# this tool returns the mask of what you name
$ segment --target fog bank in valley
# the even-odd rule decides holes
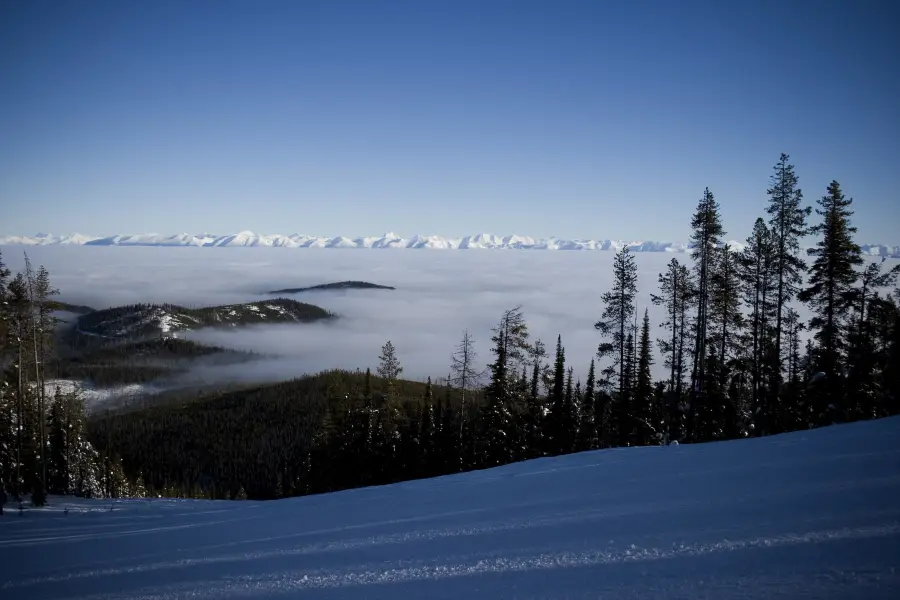
[[[261,326],[231,329],[207,329],[185,333],[184,337],[206,343],[265,354],[266,358],[237,366],[205,365],[192,374],[206,381],[273,381],[336,367],[351,369],[376,367],[381,346],[391,339],[408,378],[443,377],[448,373],[451,355],[465,328],[473,335],[483,364],[490,359],[490,331],[505,310],[521,304],[532,336],[543,339],[551,353],[558,334],[562,336],[568,361],[583,380],[601,337],[592,327],[602,312],[600,296],[610,287],[614,252],[498,250],[305,250],[270,248],[123,248],[47,246],[27,249],[33,264],[45,264],[62,301],[102,308],[124,304],[148,302],[201,306],[260,300],[266,290],[314,285],[345,280],[359,280],[392,286],[397,290],[316,291],[289,296],[336,312],[341,318],[327,323]],[[639,269],[638,311],[649,309],[655,337],[664,335],[658,324],[665,318],[662,309],[652,305],[649,294],[657,292],[657,276],[672,258],[690,262],[686,254],[644,253],[635,255]],[[14,270],[22,268],[22,255],[4,248],[4,258]],[[661,358],[657,357],[656,371],[662,376]]]

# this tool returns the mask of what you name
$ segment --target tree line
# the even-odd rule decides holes
[[[51,286],[48,271],[43,267],[34,270],[26,255],[25,270],[13,276],[0,257],[0,485],[12,499],[20,501],[29,494],[34,505],[43,505],[48,493],[101,497],[143,494],[140,476],[131,482],[126,478],[121,461],[95,449],[87,438],[84,402],[75,390],[63,391],[59,387],[49,390],[47,372],[54,359],[55,328],[58,321],[52,314],[59,308],[52,298],[59,292]]]
[[[122,413],[102,415],[86,424],[92,445],[151,493],[212,498],[271,498],[324,492],[485,468],[526,459],[611,447],[700,442],[766,435],[900,413],[900,293],[896,288],[900,266],[885,270],[884,261],[866,262],[853,238],[851,202],[834,180],[815,208],[806,205],[790,157],[782,154],[772,174],[764,216],[757,219],[742,249],[728,246],[718,203],[710,189],[704,190],[691,220],[691,253],[688,262],[673,258],[658,277],[658,289],[650,296],[666,317],[654,327],[647,311],[637,313],[637,259],[626,246],[614,255],[612,285],[599,298],[599,316],[594,326],[600,340],[595,356],[576,366],[559,335],[553,351],[531,335],[521,306],[505,310],[491,332],[488,368],[481,370],[472,334],[464,332],[445,377],[421,383],[405,381],[393,343],[384,344],[376,372],[332,371],[294,381]],[[660,359],[667,376],[654,381],[653,366]],[[804,253],[800,241],[816,235],[817,245]],[[805,323],[797,309],[804,303],[813,317]]]

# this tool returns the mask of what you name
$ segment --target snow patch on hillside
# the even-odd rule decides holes
[[[52,399],[58,387],[60,393],[67,394],[77,391],[80,397],[84,402],[86,411],[90,413],[112,403],[141,398],[161,392],[152,386],[144,384],[132,384],[98,388],[87,382],[68,379],[52,379],[45,382],[45,389],[48,397]]]

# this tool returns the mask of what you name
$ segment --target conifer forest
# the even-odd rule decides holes
[[[11,497],[42,503],[48,494],[106,497],[155,495],[226,499],[271,499],[383,484],[485,468],[528,459],[616,447],[696,443],[767,435],[900,414],[900,265],[864,257],[854,237],[853,201],[835,180],[821,187],[807,203],[788,155],[780,155],[745,246],[735,250],[724,242],[726,231],[713,190],[703,190],[690,221],[692,252],[673,257],[659,277],[652,299],[666,317],[657,324],[636,308],[638,256],[625,247],[615,254],[610,289],[597,289],[596,322],[583,324],[597,336],[595,356],[567,355],[564,339],[540,340],[530,334],[525,309],[513,305],[499,315],[490,332],[462,332],[458,346],[447,349],[447,370],[423,382],[407,380],[393,343],[386,340],[374,371],[333,370],[275,384],[226,388],[140,405],[87,413],[78,390],[53,389],[53,377],[87,367],[60,361],[55,312],[59,306],[49,272],[31,265],[15,276],[0,263],[0,481]],[[124,380],[154,376],[155,362],[130,369],[101,369],[106,376]],[[178,352],[216,352],[183,345]],[[805,306],[810,319],[802,319],[798,307]],[[133,342],[115,351],[135,351]]]

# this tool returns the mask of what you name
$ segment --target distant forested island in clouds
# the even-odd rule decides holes
[[[287,288],[266,292],[271,295],[278,294],[294,294],[306,292],[344,290],[362,289],[367,290],[396,290],[395,287],[383,285],[362,281],[343,281],[339,282],[315,285],[306,287]]]

